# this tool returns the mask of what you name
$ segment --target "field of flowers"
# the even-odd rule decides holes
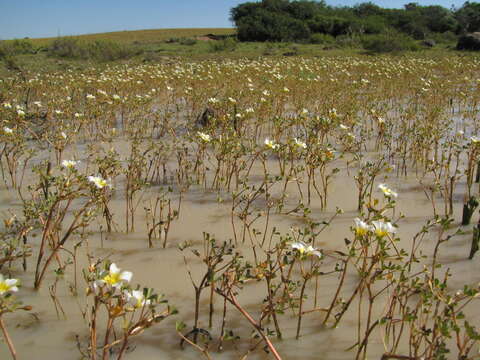
[[[473,359],[479,356],[480,316],[478,305],[480,275],[478,257],[480,223],[477,212],[480,187],[480,61],[476,56],[441,56],[393,57],[298,57],[197,61],[180,59],[158,64],[131,65],[125,64],[103,65],[83,71],[13,73],[0,80],[0,127],[1,215],[3,219],[0,234],[0,322],[4,343],[0,345],[0,358],[137,359],[320,359]]]

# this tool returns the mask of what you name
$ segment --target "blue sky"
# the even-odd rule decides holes
[[[5,39],[29,37],[43,37],[114,31],[159,28],[198,27],[231,27],[229,20],[229,9],[246,0],[0,0],[0,39]],[[441,5],[445,7],[455,6],[460,7],[465,0],[446,0],[428,1],[415,1],[422,5]],[[384,7],[402,7],[405,3],[413,1],[391,0],[377,0],[372,2]],[[364,1],[352,0],[327,0],[328,5],[353,5]]]

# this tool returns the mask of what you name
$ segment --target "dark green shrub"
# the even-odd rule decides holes
[[[334,43],[335,42],[335,38],[333,36],[326,34],[318,33],[314,33],[310,38],[310,43],[315,44],[320,44],[329,45]]]
[[[169,43],[176,43],[180,42],[180,38],[176,37],[173,37],[168,39],[164,42]]]
[[[340,35],[335,38],[335,46],[339,48],[358,48],[362,46],[361,40],[358,36],[344,35]]]
[[[363,47],[366,50],[373,53],[387,53],[407,51],[415,51],[420,49],[419,45],[411,38],[403,34],[399,33],[387,33],[389,34],[384,34],[365,36],[362,41]]]
[[[257,2],[249,1],[231,9],[231,19],[237,27],[238,39],[242,41],[278,41],[317,42],[310,39],[312,34],[321,33],[334,36],[349,35],[382,34],[392,29],[399,31],[417,40],[423,40],[430,37],[430,33],[443,33],[449,31],[473,31],[480,28],[480,5],[467,3],[458,11],[435,5],[429,6],[422,6],[414,2],[405,5],[403,9],[396,9],[382,8],[370,2],[357,5],[353,7],[343,6],[330,6],[324,1],[302,0],[262,0]]]
[[[66,37],[54,40],[48,50],[49,55],[57,57],[77,59],[89,59],[101,61],[111,61],[128,58],[139,53],[134,47],[121,44],[105,40],[87,41],[83,41],[76,38]]]
[[[214,52],[229,51],[233,51],[237,48],[238,43],[236,39],[232,37],[229,37],[222,40],[210,41],[209,44],[210,51]]]
[[[85,49],[83,49],[78,39],[69,37],[63,37],[54,40],[48,49],[48,54],[52,56],[68,58],[82,58],[86,57]]]
[[[251,16],[240,18],[237,22],[237,32],[239,40],[244,41],[290,41],[307,40],[310,36],[310,30],[305,22],[291,17],[284,13],[270,12],[263,8],[257,8]]]
[[[140,53],[133,48],[133,47],[122,44],[116,43],[112,41],[98,40],[94,42],[90,42],[86,45],[88,56],[97,60],[104,61],[112,61],[129,58]]]
[[[441,44],[450,44],[455,43],[458,39],[457,35],[450,31],[446,31],[448,32],[440,33],[433,33],[429,34],[429,38],[433,39],[436,43]]]
[[[361,20],[360,25],[363,33],[368,34],[377,34],[385,32],[387,28],[387,23],[386,25],[385,19],[380,16],[370,16]]]
[[[33,45],[30,41],[26,40],[20,40],[6,40],[0,42],[0,58],[8,56],[13,56],[21,54],[28,54],[35,53],[35,49]]]
[[[197,40],[196,39],[188,38],[184,38],[180,39],[179,43],[182,45],[192,46],[196,44],[197,42]]]

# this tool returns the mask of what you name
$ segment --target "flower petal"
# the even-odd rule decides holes
[[[115,265],[117,264],[113,263],[110,266],[109,271],[110,273],[115,274],[119,273],[120,271],[120,269]]]
[[[133,275],[132,272],[127,271],[123,271],[120,275],[120,280],[122,280],[126,282],[130,282],[131,279]]]

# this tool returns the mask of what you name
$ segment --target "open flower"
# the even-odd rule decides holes
[[[386,197],[390,198],[392,197],[396,198],[398,197],[398,193],[397,193],[391,189],[385,184],[379,184],[378,187],[383,193]]]
[[[18,280],[16,279],[5,279],[3,275],[1,273],[0,275],[0,296],[3,296],[9,294],[7,293],[17,292],[18,290]]]
[[[96,286],[102,286],[106,284],[112,287],[118,288],[127,283],[131,280],[133,274],[128,271],[121,271],[121,269],[117,267],[115,263],[111,263],[108,273],[100,279],[96,281]]]
[[[100,177],[90,176],[88,176],[88,181],[94,184],[97,188],[101,189],[108,185],[107,181],[104,179]]]
[[[273,150],[278,150],[280,147],[281,146],[268,138],[266,138],[264,142],[264,143],[268,149],[269,148]]]
[[[375,234],[379,237],[383,237],[389,234],[392,234],[396,232],[396,230],[394,226],[389,222],[385,222],[381,220],[377,221],[373,221],[372,223],[374,228]]]
[[[291,244],[292,248],[298,251],[298,253],[302,256],[309,256],[313,255],[319,257],[317,258],[322,258],[322,254],[319,250],[314,248],[310,245],[308,245],[301,241],[297,242]]]
[[[151,301],[146,299],[144,295],[143,291],[137,290],[133,290],[130,292],[126,292],[127,301],[135,308],[139,308],[150,305]]]
[[[363,221],[359,218],[355,218],[354,220],[355,226],[355,231],[358,236],[363,236],[367,234],[372,228],[367,223]]]
[[[205,133],[201,132],[197,132],[198,136],[200,137],[202,141],[206,142],[210,142],[211,140],[211,136]]]
[[[301,141],[296,138],[294,138],[295,145],[298,147],[302,149],[306,149],[307,147],[306,143]]]
[[[3,131],[4,133],[9,135],[13,134],[13,129],[10,128],[5,126],[3,129]]]
[[[78,163],[78,161],[70,160],[63,160],[62,162],[62,166],[66,168],[71,169],[75,167]]]

